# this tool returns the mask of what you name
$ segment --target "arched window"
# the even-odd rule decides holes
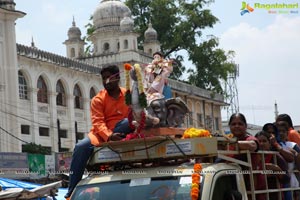
[[[59,80],[56,85],[56,94],[57,92],[56,101],[56,105],[62,106],[66,106],[66,96],[63,84],[62,84],[61,80]]]
[[[83,107],[83,103],[82,94],[79,86],[78,85],[77,83],[74,88],[73,94],[75,98],[74,101],[74,107],[80,109],[84,108]]]
[[[128,40],[124,40],[124,49],[128,49]]]
[[[38,92],[37,93],[37,101],[43,103],[48,103],[47,87],[45,82],[42,76],[40,76],[37,83]]]
[[[148,52],[151,56],[153,51],[152,50],[152,49],[149,49]]]
[[[75,48],[71,48],[71,58],[75,57]]]
[[[19,98],[22,99],[28,99],[28,88],[26,80],[22,72],[20,71],[18,71],[18,75],[19,89]]]
[[[103,48],[105,52],[108,52],[110,48],[110,47],[109,43],[104,43],[104,44]]]
[[[95,95],[96,97],[96,92],[94,88],[92,87],[90,90],[90,99],[92,99]]]

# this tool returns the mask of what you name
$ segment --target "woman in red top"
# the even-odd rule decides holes
[[[238,146],[239,150],[249,150],[252,152],[254,152],[258,150],[259,146],[257,139],[253,136],[248,133],[247,130],[247,124],[246,119],[244,115],[240,113],[232,114],[229,120],[229,125],[231,133],[238,139]]]
[[[256,138],[247,132],[247,123],[246,119],[244,115],[240,113],[236,113],[231,116],[229,120],[229,125],[231,133],[236,137],[238,141],[237,140],[239,150],[248,150],[251,152],[257,152],[259,148],[259,144],[257,138]],[[252,166],[253,170],[259,169],[259,163],[256,154],[251,154],[251,158]],[[247,154],[243,153],[245,154],[242,154],[234,155],[234,158],[247,162]],[[250,190],[249,179],[250,181],[248,174],[245,174],[244,177],[246,181],[246,186],[247,190]],[[260,195],[256,195],[256,199],[261,200],[265,200],[264,196]],[[242,170],[249,170],[245,166],[241,166]],[[256,177],[254,177],[254,183],[256,186]],[[248,198],[251,199],[250,195]],[[261,196],[263,198],[258,198]]]

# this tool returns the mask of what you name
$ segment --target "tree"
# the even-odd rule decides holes
[[[23,144],[22,151],[25,152],[33,154],[39,154],[48,155],[52,153],[47,149],[40,145],[40,144],[38,145],[34,143],[28,143],[24,145]]]
[[[128,0],[124,3],[131,9],[133,18],[135,22],[136,30],[141,36],[138,38],[140,46],[144,38],[144,34],[150,21],[154,28],[158,33],[158,39],[161,43],[161,50],[165,57],[175,57],[176,64],[170,78],[179,79],[185,70],[185,66],[182,65],[183,57],[179,51],[183,50],[187,52],[188,58],[195,66],[195,70],[189,69],[187,81],[191,84],[206,89],[221,93],[223,92],[221,82],[227,80],[228,74],[234,72],[234,64],[231,59],[235,56],[233,51],[226,52],[218,47],[219,43],[217,38],[211,37],[207,40],[203,40],[203,30],[206,28],[212,28],[214,24],[219,20],[211,14],[210,10],[203,8],[214,1],[211,0]]]

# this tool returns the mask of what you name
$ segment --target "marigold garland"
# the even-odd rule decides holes
[[[128,119],[130,128],[132,129],[136,128],[136,133],[139,134],[140,132],[145,126],[146,115],[144,111],[143,111],[140,113],[141,117],[141,119],[137,128],[133,125],[132,120],[133,122],[133,111],[131,106],[130,105],[132,104],[130,86],[130,77],[129,73],[132,68],[132,67],[129,63],[125,63],[124,65],[125,73],[125,89],[126,87],[125,100],[126,104],[129,105],[129,110]],[[144,92],[144,88],[142,82],[142,78],[140,65],[135,63],[134,68],[136,74],[138,87],[139,95],[139,103],[142,108],[146,108],[147,107],[147,103],[146,96]]]
[[[190,128],[186,129],[183,135],[184,140],[185,139],[187,138],[202,137],[212,137],[209,131],[204,129],[203,129]]]
[[[139,97],[139,103],[142,108],[146,108],[147,107],[147,103],[146,94],[145,95],[142,79],[141,69],[139,64],[136,64],[132,67],[129,63],[125,63],[124,65],[125,73],[125,89],[126,87],[125,100],[127,105],[131,105],[131,100],[130,81],[130,77],[129,73],[131,69],[135,68],[134,69],[136,73],[137,81],[138,85]]]
[[[192,175],[192,183],[190,195],[191,195],[191,199],[194,200],[198,200],[200,188],[200,174],[202,170],[202,165],[199,163],[195,163],[194,166],[194,171]]]
[[[142,82],[142,78],[140,65],[139,64],[135,64],[134,67],[134,68],[136,72],[136,74],[138,85],[139,94],[145,93],[144,92],[144,88]]]

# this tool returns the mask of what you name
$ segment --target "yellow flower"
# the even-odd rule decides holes
[[[211,137],[211,135],[209,131],[204,129],[189,128],[187,129],[186,130],[183,135],[183,138],[187,138],[202,137]]]
[[[134,66],[134,70],[135,68],[138,84],[139,94],[140,94],[144,93],[144,89],[142,81],[141,69],[139,64],[135,64]]]

